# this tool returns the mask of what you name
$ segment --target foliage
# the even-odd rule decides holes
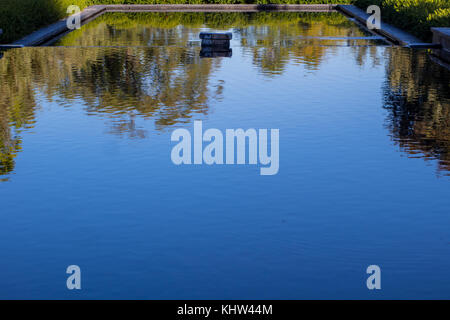
[[[362,8],[364,8],[374,4],[380,6],[381,10],[381,17],[383,21],[390,23],[425,40],[430,41],[432,36],[430,27],[450,27],[450,0],[354,0],[354,4]]]
[[[205,25],[216,28],[228,28],[231,24],[242,37],[240,45],[259,72],[267,77],[274,77],[283,73],[289,61],[301,61],[309,71],[318,70],[322,62],[338,50],[337,46],[326,46],[327,40],[316,39],[315,35],[322,34],[339,37],[364,35],[358,27],[339,13],[313,13],[264,12],[247,14],[237,13],[138,13],[134,14],[108,13],[62,38],[58,44],[64,47],[44,47],[7,50],[0,62],[0,177],[13,171],[15,157],[21,147],[22,133],[35,124],[35,113],[39,106],[35,92],[39,92],[48,100],[59,99],[59,105],[72,106],[82,100],[88,114],[110,119],[111,133],[138,137],[144,134],[130,122],[126,125],[117,119],[131,119],[135,116],[153,119],[158,129],[163,129],[178,123],[188,122],[194,113],[208,114],[211,101],[221,99],[224,83],[211,83],[211,76],[216,68],[220,67],[220,60],[201,59],[196,46],[186,46],[198,33],[197,27]],[[352,47],[358,60],[377,47]],[[126,47],[112,47],[118,43],[124,43]],[[146,47],[132,47],[143,43],[149,43]],[[182,23],[183,29],[173,27]]]

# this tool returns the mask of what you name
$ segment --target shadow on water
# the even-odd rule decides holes
[[[360,37],[366,35],[340,14],[269,13],[191,14],[187,13],[155,14],[106,14],[58,41],[56,45],[73,47],[22,48],[8,51],[0,62],[0,176],[14,172],[14,160],[21,149],[21,133],[34,126],[38,91],[50,101],[57,97],[62,105],[73,105],[82,101],[86,114],[101,116],[108,119],[110,133],[131,138],[146,138],[147,132],[136,124],[135,117],[152,118],[158,131],[176,125],[190,122],[194,114],[208,114],[211,101],[222,99],[223,82],[213,83],[212,75],[221,65],[223,59],[201,59],[199,47],[185,45],[198,36],[198,28],[205,26],[221,30],[233,27],[243,53],[250,58],[263,77],[272,78],[284,73],[290,60],[299,60],[309,71],[316,72],[326,57],[335,54],[339,48],[325,45],[336,41],[319,39],[318,35],[341,37]],[[450,134],[449,77],[447,72],[430,62],[426,54],[403,50],[389,50],[384,106],[389,112],[386,124],[394,140],[410,156],[422,155],[439,160],[441,170],[449,171]],[[351,48],[356,64],[361,65],[369,61],[374,65],[380,65],[376,47],[355,46]],[[343,43],[349,45],[366,41],[348,39]]]

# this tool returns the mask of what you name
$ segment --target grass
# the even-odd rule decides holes
[[[382,8],[382,19],[416,35],[425,40],[430,40],[430,27],[450,26],[450,0],[444,0],[13,0],[0,0],[0,29],[3,29],[3,33],[0,37],[0,43],[9,43],[22,37],[41,27],[63,18],[67,15],[66,10],[68,6],[73,4],[78,5],[81,9],[94,4],[155,4],[159,3],[176,4],[188,3],[192,4],[209,3],[235,4],[246,3],[264,4],[271,3],[302,4],[331,3],[335,4],[352,3],[364,9],[369,5],[376,4]]]

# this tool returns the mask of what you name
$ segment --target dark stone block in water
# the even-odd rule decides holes
[[[202,48],[202,49],[200,52],[200,57],[203,58],[207,58],[226,57],[232,57],[232,49],[224,50],[209,50],[209,48]]]
[[[208,46],[217,47],[224,47],[229,48],[230,46],[230,41],[228,40],[221,40],[207,39],[203,39],[201,43],[201,46],[204,47]]]
[[[200,39],[204,39],[219,40],[231,40],[232,38],[232,34],[231,32],[225,33],[213,33],[201,32],[200,35]]]

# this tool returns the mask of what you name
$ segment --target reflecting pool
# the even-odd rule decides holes
[[[81,298],[185,299],[420,298],[450,298],[450,72],[432,61],[428,52],[390,46],[338,13],[269,13],[107,13],[46,47],[14,49],[4,52],[0,62],[0,298],[64,299]],[[193,129],[194,120],[202,120],[204,129],[280,129],[279,173],[273,176],[260,176],[258,165],[173,165],[171,134],[177,128]],[[198,34],[202,31],[233,32],[231,57],[203,59]],[[378,264],[382,272],[382,291],[369,291],[366,286],[366,266]],[[82,290],[74,292],[66,289],[66,267],[78,264],[82,271]]]

